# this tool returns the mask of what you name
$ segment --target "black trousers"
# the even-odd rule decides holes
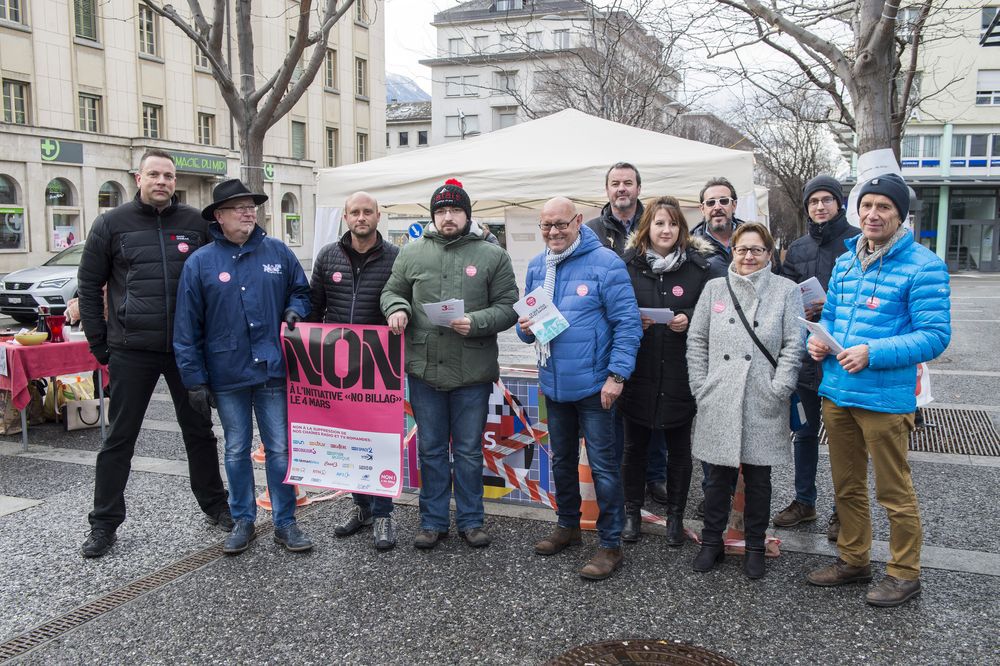
[[[624,423],[624,448],[622,472],[626,510],[637,511],[643,507],[646,489],[646,472],[648,463],[649,445],[653,430],[625,418]],[[667,485],[669,509],[682,511],[685,507],[692,473],[691,440],[692,421],[682,425],[661,430],[666,441],[667,455]]]
[[[744,528],[747,549],[764,549],[766,530],[770,516],[771,484],[771,466],[742,465],[745,487]],[[721,544],[729,518],[732,489],[736,484],[740,468],[717,465],[708,465],[709,471],[705,492],[704,526],[701,540],[706,544]]]
[[[172,353],[116,349],[111,350],[109,365],[112,389],[109,410],[109,428],[107,436],[97,457],[95,480],[94,507],[88,518],[93,528],[115,530],[125,519],[126,512],[124,492],[129,475],[136,442],[150,399],[161,374],[166,379],[187,453],[191,487],[200,507],[206,514],[213,515],[227,506],[227,496],[219,470],[219,458],[216,438],[212,430],[212,424],[191,407]]]

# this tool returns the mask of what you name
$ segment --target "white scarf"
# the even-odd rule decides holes
[[[645,255],[651,270],[656,274],[674,271],[684,263],[686,256],[683,249],[676,245],[666,256],[661,256],[651,248],[648,248]]]
[[[556,268],[559,263],[566,259],[578,248],[582,237],[578,236],[570,246],[560,253],[553,253],[547,249],[544,256],[546,267],[543,289],[550,300],[554,301],[554,291],[556,275]],[[548,343],[542,343],[536,340],[535,345],[536,358],[540,366],[546,366],[551,353],[550,347]]]

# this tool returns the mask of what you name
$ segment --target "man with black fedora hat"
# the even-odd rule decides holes
[[[152,149],[142,156],[136,176],[138,191],[136,198],[97,217],[88,235],[79,270],[79,304],[85,332],[93,355],[110,369],[112,388],[109,410],[110,427],[96,460],[94,506],[89,516],[91,531],[81,548],[83,557],[94,558],[106,554],[116,542],[116,531],[125,518],[124,490],[129,476],[135,445],[149,401],[160,377],[165,377],[185,445],[193,493],[209,521],[229,531],[233,525],[219,468],[217,444],[211,421],[191,406],[177,368],[172,343],[177,287],[182,268],[194,251],[210,241],[206,222],[197,209],[178,202],[175,196],[176,170],[170,154]]]
[[[197,251],[185,265],[180,280],[173,342],[180,374],[193,407],[209,419],[213,405],[218,410],[225,434],[225,467],[230,487],[230,509],[236,525],[225,541],[222,551],[233,556],[246,550],[255,536],[256,502],[251,451],[254,415],[265,450],[265,464],[268,490],[273,509],[274,541],[295,552],[311,550],[313,543],[295,524],[295,488],[284,483],[288,462],[288,431],[286,371],[281,345],[281,322],[292,328],[310,313],[309,285],[298,259],[282,241],[271,237],[256,223],[258,209],[269,197],[251,191],[239,180],[226,180],[214,188],[213,202],[202,211],[202,218],[215,220],[208,228],[214,241]]]

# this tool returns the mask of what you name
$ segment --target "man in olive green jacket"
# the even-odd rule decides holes
[[[518,317],[512,307],[519,295],[509,255],[500,246],[487,241],[482,228],[472,220],[470,198],[457,180],[450,179],[432,195],[430,209],[434,220],[420,240],[407,244],[400,252],[381,296],[381,307],[392,332],[405,335],[409,398],[417,425],[421,481],[420,502],[421,530],[414,541],[415,548],[431,549],[448,534],[450,489],[454,478],[457,527],[460,535],[473,547],[487,547],[491,539],[483,529],[483,460],[481,442],[493,383],[499,378],[497,333],[511,327]],[[433,324],[422,306],[452,299],[464,300],[464,315],[443,326]],[[449,461],[449,442],[455,463]]]

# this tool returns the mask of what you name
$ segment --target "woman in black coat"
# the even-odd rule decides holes
[[[653,430],[662,430],[667,444],[668,546],[681,546],[684,540],[683,519],[692,472],[691,451],[691,429],[697,406],[689,388],[686,355],[687,328],[701,292],[711,275],[707,256],[713,252],[709,243],[689,234],[688,225],[675,197],[662,197],[645,209],[637,229],[630,238],[623,259],[626,263],[640,308],[670,308],[675,314],[668,324],[656,324],[650,317],[642,316],[644,333],[637,356],[635,370],[625,385],[617,406],[623,414],[625,443],[622,473],[626,507],[626,518],[622,537],[628,541],[638,541],[640,530],[649,442]]]

